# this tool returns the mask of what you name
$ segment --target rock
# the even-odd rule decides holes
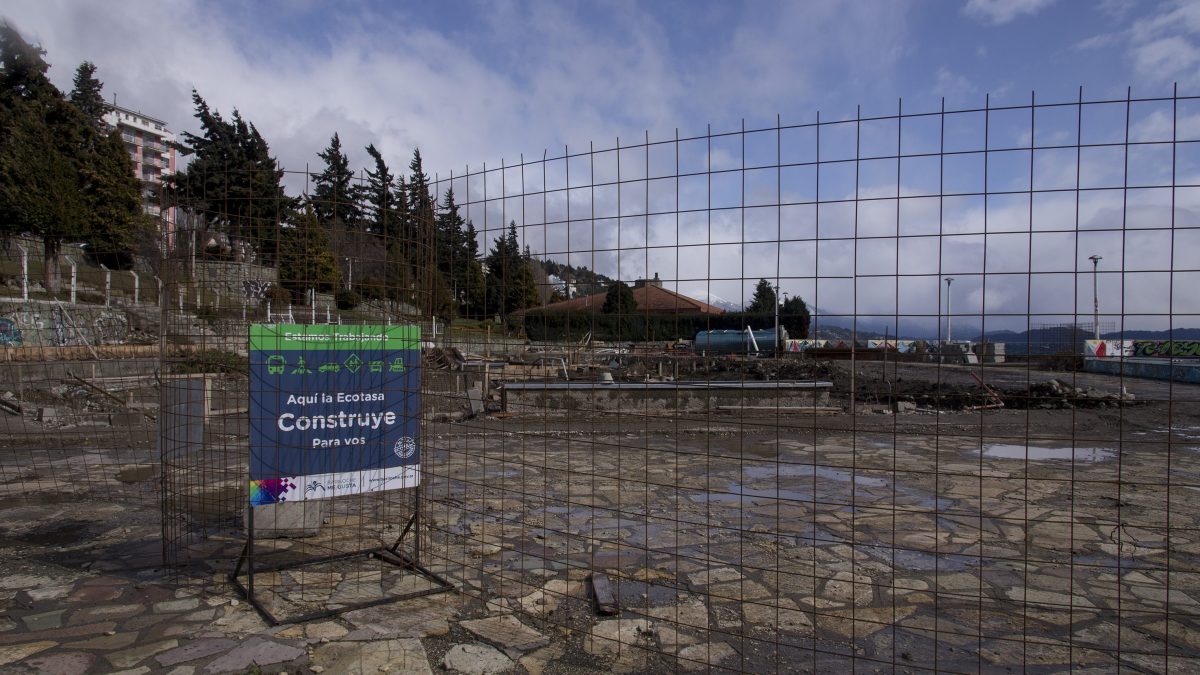
[[[679,652],[679,666],[685,670],[693,671],[706,670],[716,667],[722,662],[736,655],[735,650],[726,643],[718,642],[690,646],[683,649]]]
[[[454,645],[443,659],[441,664],[443,668],[466,675],[489,675],[506,672],[514,666],[513,661],[502,653],[491,646],[480,643]]]
[[[0,665],[5,665],[16,662],[55,646],[57,643],[50,641],[39,641],[35,642],[4,646],[0,646]]]
[[[702,586],[739,580],[743,578],[740,572],[730,567],[704,570],[690,574],[688,577],[693,585]]]
[[[131,668],[143,660],[158,653],[172,649],[179,645],[174,639],[146,644],[106,655],[105,658],[116,668]]]
[[[746,622],[760,630],[785,632],[801,635],[807,637],[813,635],[813,623],[807,614],[797,609],[795,604],[787,598],[780,598],[769,603],[761,602],[747,602],[743,604],[743,611]]]
[[[159,654],[154,658],[162,666],[169,667],[231,650],[238,644],[232,639],[212,639],[210,640],[198,640],[190,642],[179,647]]]
[[[155,613],[168,613],[190,611],[198,608],[200,603],[199,598],[187,598],[179,600],[172,600],[155,603],[153,608]]]
[[[50,654],[40,654],[26,660],[23,665],[45,675],[83,675],[91,669],[96,659],[95,655],[82,652],[59,652]]]
[[[549,638],[524,624],[511,614],[470,621],[463,621],[459,625],[484,641],[504,650],[511,656],[516,652],[523,652],[549,645]]]
[[[425,650],[417,638],[361,642],[329,642],[316,647],[309,668],[313,673],[327,672],[351,675],[364,675],[382,672],[386,670],[408,674],[428,675],[432,673]]]
[[[870,605],[873,599],[872,579],[864,575],[856,575],[845,570],[834,574],[832,579],[826,582],[824,588],[824,598],[839,602],[852,603],[860,607]]]
[[[344,614],[343,618],[356,628],[372,630],[378,637],[403,638],[416,638],[443,635],[449,632],[448,619],[455,611],[452,605],[453,599],[445,594],[410,600],[405,602],[402,610],[394,605],[384,605],[356,610]]]
[[[318,536],[324,517],[324,509],[323,502],[319,500],[286,502],[254,507],[254,537],[263,539],[286,538],[291,537],[298,538]],[[249,513],[247,509],[246,521],[249,521]]]
[[[652,634],[652,623],[644,619],[623,619],[619,618],[596,623],[584,642],[584,650],[591,654],[604,657],[616,657],[621,652],[627,650],[636,645],[646,646]]]
[[[518,663],[528,671],[529,675],[541,675],[550,662],[560,657],[566,651],[563,644],[549,646],[531,653],[521,658]]]
[[[310,639],[327,639],[332,640],[340,638],[347,634],[347,629],[332,621],[309,625],[305,627],[305,634]]]
[[[677,625],[700,628],[709,628],[708,608],[703,601],[697,598],[693,598],[677,605],[662,607],[651,607],[643,611],[652,617],[664,620]]]
[[[22,617],[22,621],[26,626],[29,631],[34,632],[61,627],[62,623],[62,617],[66,610],[61,609]]]
[[[305,650],[294,646],[269,640],[254,635],[224,655],[208,664],[202,672],[208,674],[235,672],[244,672],[253,665],[268,666],[290,662],[307,656]]]

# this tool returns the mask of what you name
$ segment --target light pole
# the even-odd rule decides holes
[[[774,296],[773,300],[774,308],[774,353],[777,358],[780,352],[779,313],[780,303],[779,294],[780,288],[777,283],[774,287]]]
[[[1088,258],[1093,262],[1093,305],[1094,337],[1095,340],[1100,340],[1100,330],[1098,320],[1098,284],[1097,280],[1098,270],[1098,262],[1102,260],[1102,256],[1094,254]]]
[[[945,279],[947,286],[947,336],[946,340],[947,344],[952,343],[952,304],[951,285],[954,280],[952,276]]]

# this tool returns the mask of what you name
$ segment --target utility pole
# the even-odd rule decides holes
[[[780,299],[779,295],[780,287],[777,283],[773,288],[774,292],[773,302],[774,308],[774,354],[777,358],[780,353],[780,325],[779,321],[780,303]]]
[[[947,344],[952,343],[952,304],[951,285],[954,280],[953,277],[946,277],[947,291],[947,336],[946,340]]]
[[[1093,305],[1094,337],[1095,340],[1100,340],[1100,329],[1098,321],[1098,283],[1097,279],[1098,273],[1098,264],[1102,257],[1094,254],[1088,258],[1093,262]]]

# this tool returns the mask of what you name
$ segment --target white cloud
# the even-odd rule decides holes
[[[108,96],[117,95],[120,103],[166,119],[173,130],[195,129],[189,93],[194,86],[211,106],[227,114],[236,107],[260,129],[286,169],[302,171],[337,130],[354,166],[369,166],[363,147],[374,142],[396,168],[406,166],[413,148],[420,144],[428,170],[444,174],[487,160],[491,166],[541,154],[543,147],[556,155],[566,143],[576,152],[592,139],[601,147],[642,140],[647,129],[653,138],[671,137],[678,126],[692,134],[699,121],[714,121],[722,131],[743,115],[769,117],[803,106],[805,113],[830,97],[818,74],[831,69],[833,82],[868,82],[892,70],[905,41],[905,2],[867,8],[849,0],[834,0],[798,7],[790,3],[721,9],[724,29],[698,53],[676,54],[679,26],[662,26],[651,10],[622,4],[599,25],[556,3],[481,5],[478,15],[482,28],[433,30],[400,9],[376,10],[358,4],[313,28],[311,7],[284,3],[267,25],[249,9],[220,7],[196,0],[167,3],[139,0],[123,3],[19,0],[3,10],[27,36],[44,44],[56,83],[66,89],[75,64],[86,59],[96,62]],[[291,30],[299,22],[313,35]]]
[[[1183,0],[1173,0],[1163,3],[1124,30],[1098,34],[1075,43],[1076,49],[1105,49],[1117,45],[1125,45],[1135,75],[1138,80],[1153,84],[1164,85],[1175,83],[1191,87],[1200,84],[1200,3]],[[1128,4],[1114,3],[1120,18],[1131,9]]]
[[[995,25],[1005,24],[1023,15],[1034,15],[1052,4],[1055,0],[968,0],[963,10],[966,15],[979,21]]]
[[[933,92],[935,96],[945,96],[955,98],[961,98],[975,93],[979,90],[969,79],[962,75],[953,72],[943,65],[939,67],[935,74],[935,80]]]

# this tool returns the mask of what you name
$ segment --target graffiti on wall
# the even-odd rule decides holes
[[[1097,357],[1200,357],[1200,341],[1190,340],[1087,340],[1086,345],[1086,355]]]
[[[248,304],[252,302],[256,303],[260,303],[269,291],[273,284],[271,280],[260,280],[254,279],[242,281],[246,301]]]
[[[1163,341],[1134,341],[1133,356],[1154,357],[1195,357],[1200,356],[1200,341],[1167,340]]]
[[[9,347],[18,347],[23,345],[23,340],[22,333],[17,327],[13,320],[6,318],[0,317],[0,346]]]
[[[43,310],[21,310],[0,318],[0,346],[72,346],[88,344],[117,344],[126,340],[129,333],[129,321],[123,313],[106,310],[89,310],[69,311],[61,307],[54,307]]]

